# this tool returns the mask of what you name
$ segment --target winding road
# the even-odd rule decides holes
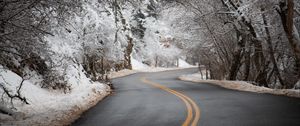
[[[226,89],[213,85],[202,83],[185,82],[177,79],[180,75],[195,73],[197,69],[184,69],[164,72],[150,73],[139,73],[120,78],[114,79],[113,83],[115,87],[115,93],[101,101],[97,105],[86,112],[76,121],[71,125],[76,126],[197,126],[284,126],[300,126],[300,99],[272,95],[237,91]]]

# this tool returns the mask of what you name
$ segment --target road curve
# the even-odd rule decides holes
[[[164,126],[174,126],[189,125],[193,126],[197,125],[202,126],[300,126],[300,99],[271,95],[237,91],[226,89],[213,85],[201,83],[186,82],[178,80],[177,77],[184,74],[196,73],[196,69],[187,69],[181,70],[152,73],[139,73],[124,77],[112,80],[115,87],[115,93],[101,101],[97,105],[86,112],[71,125],[78,126]]]
[[[166,87],[161,85],[161,84],[153,82],[148,80],[144,77],[140,80],[142,80],[142,82],[149,84],[160,89],[165,90],[165,91],[170,93],[173,94],[179,98],[185,103],[187,111],[187,115],[186,119],[182,125],[183,126],[187,126],[191,125],[192,126],[196,126],[200,118],[200,110],[196,103],[192,99],[185,95],[179,92]],[[195,110],[195,117],[193,117],[193,110]]]

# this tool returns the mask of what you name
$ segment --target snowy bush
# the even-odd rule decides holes
[[[71,90],[71,86],[68,84],[65,73],[61,75],[60,73],[59,75],[57,71],[48,71],[46,75],[44,76],[44,80],[42,81],[41,86],[42,88],[46,88],[56,90],[63,90],[65,94],[66,93]]]

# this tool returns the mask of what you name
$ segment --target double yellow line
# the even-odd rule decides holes
[[[187,96],[174,90],[173,90],[162,85],[148,80],[144,77],[140,79],[142,80],[141,81],[145,83],[153,86],[168,92],[172,94],[173,94],[178,97],[185,103],[187,110],[187,115],[186,119],[182,125],[183,126],[195,126],[197,125],[200,118],[200,110],[196,103],[190,98]],[[194,118],[193,119],[193,114],[195,114]],[[195,112],[192,111],[194,110]]]

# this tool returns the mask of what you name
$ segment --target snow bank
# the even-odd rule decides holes
[[[184,69],[182,68],[169,68],[153,67],[146,67],[148,68],[132,70],[126,69],[116,72],[112,72],[108,75],[110,79],[111,78],[112,79],[126,76],[137,73],[142,72],[160,72],[172,70]]]
[[[242,91],[254,92],[259,93],[266,93],[270,94],[287,96],[291,97],[295,97],[300,98],[300,90],[290,89],[272,89],[264,87],[256,86],[246,82],[242,81],[234,81],[216,80],[202,80],[201,78],[201,74],[197,73],[193,74],[187,75],[184,75],[179,77],[180,80],[195,82],[206,83],[208,83],[220,86],[228,89],[232,89]]]
[[[183,60],[179,61],[184,65],[182,65],[179,67],[171,68],[155,67],[151,67],[145,64],[144,64],[133,58],[131,58],[132,70],[125,69],[117,72],[112,72],[109,74],[109,78],[116,78],[125,76],[140,72],[160,72],[173,70],[186,69],[184,68],[196,67],[191,65],[190,65],[184,61]]]
[[[122,77],[133,74],[139,72],[137,70],[133,70],[126,69],[116,72],[112,72],[109,74],[109,78],[114,79],[112,78],[117,78]]]
[[[140,72],[160,72],[173,70],[186,69],[184,68],[177,67],[171,68],[157,67],[148,67],[148,68],[137,70]]]
[[[147,69],[149,68],[149,66],[140,62],[133,58],[131,58],[132,69],[134,70],[138,70]]]
[[[190,68],[196,67],[197,66],[193,66],[189,64],[185,61],[181,59],[179,59],[179,67],[172,67],[168,68],[162,67],[157,67],[147,66],[146,64],[146,67],[141,68],[143,69],[136,69],[140,72],[160,72],[165,71],[176,70]],[[133,68],[135,67],[134,65]]]
[[[140,72],[158,72],[171,70],[175,70],[187,68],[197,67],[189,64],[185,61],[181,59],[179,59],[179,67],[172,67],[168,68],[162,67],[157,67],[149,66],[145,64],[144,64],[137,60],[133,58],[132,57],[131,62],[133,70],[136,70]]]
[[[71,85],[71,92],[65,94],[61,91],[56,91],[40,88],[40,86],[34,83],[36,79],[25,80],[21,92],[22,96],[26,97],[29,103],[29,105],[24,104],[19,101],[15,100],[14,105],[16,108],[16,112],[21,113],[22,116],[15,118],[1,114],[0,115],[0,125],[68,125],[77,118],[83,112],[94,105],[109,93],[109,87],[103,84],[97,82],[93,82],[85,76],[85,75],[82,71],[82,67],[73,65],[69,67],[67,73],[68,81]],[[7,70],[0,69],[0,75],[2,76],[0,80],[1,83],[5,83],[5,86],[11,90],[14,94],[16,91],[16,87],[18,87],[22,79],[21,77],[11,71]],[[10,106],[9,102],[3,103],[8,107]],[[0,94],[2,94],[4,90],[0,89]]]
[[[179,59],[178,63],[179,61],[179,65],[178,66],[182,68],[197,67],[192,65],[191,65],[185,61],[181,59]]]

